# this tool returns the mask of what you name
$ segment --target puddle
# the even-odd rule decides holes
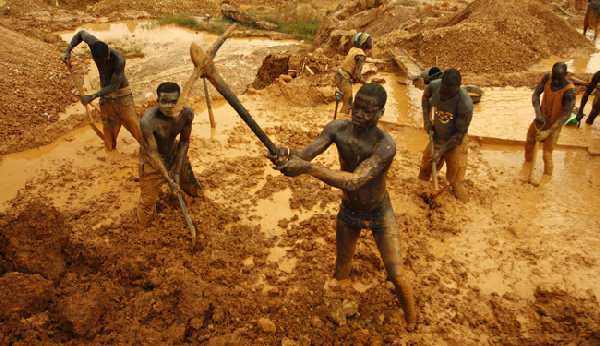
[[[94,154],[86,153],[85,147],[103,150],[104,146],[90,127],[86,126],[62,137],[48,145],[18,153],[5,155],[0,163],[0,202],[0,210],[5,210],[8,201],[14,198],[19,190],[23,189],[29,180],[42,176],[45,171],[56,171],[59,166],[65,164],[73,171],[91,167],[97,164]],[[109,155],[134,155],[137,151],[139,146],[127,131],[121,131],[116,151],[109,152]],[[61,196],[64,200],[67,196]]]
[[[278,267],[280,271],[290,274],[295,267],[298,260],[295,257],[291,258],[283,258],[287,255],[287,251],[291,249],[291,247],[275,247],[270,249],[270,253],[267,258],[267,262],[271,262],[278,263]]]

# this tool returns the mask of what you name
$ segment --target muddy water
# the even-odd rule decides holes
[[[190,44],[196,41],[205,51],[217,37],[216,35],[198,32],[173,25],[157,26],[149,22],[128,21],[130,22],[103,24],[87,24],[73,31],[56,33],[67,43],[77,31],[84,29],[114,47],[118,47],[125,52],[143,53],[144,58],[131,58],[127,60],[126,73],[133,89],[134,100],[138,103],[154,98],[156,88],[160,82],[172,81],[182,85],[189,79],[193,66],[189,53]],[[229,38],[219,50],[214,60],[217,69],[236,94],[243,93],[248,85],[254,80],[256,72],[269,52],[282,49],[292,50],[302,45],[296,41],[278,41],[262,38],[241,38]],[[85,80],[91,81],[92,90],[98,88],[98,72],[92,67]],[[198,81],[190,96],[203,96],[202,83]],[[74,54],[87,49],[84,44],[74,50]],[[209,83],[209,94],[214,95],[218,93]]]

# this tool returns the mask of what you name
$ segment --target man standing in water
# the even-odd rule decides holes
[[[338,280],[348,279],[351,271],[351,261],[361,229],[371,229],[381,255],[388,278],[394,285],[397,297],[404,312],[408,330],[414,330],[416,322],[416,313],[412,288],[404,278],[401,259],[399,230],[386,187],[386,176],[396,153],[396,146],[392,137],[377,126],[378,121],[383,115],[387,94],[380,84],[369,83],[364,85],[359,89],[352,107],[352,120],[346,119],[335,120],[326,125],[319,138],[304,148],[279,147],[277,156],[268,155],[278,170],[288,177],[295,177],[302,174],[308,174],[343,191],[342,200],[336,223],[336,254],[335,277]],[[313,158],[321,154],[332,144],[335,144],[339,155],[341,170],[335,170],[312,163]]]
[[[99,101],[104,133],[105,145],[108,150],[116,148],[116,142],[122,123],[138,142],[142,143],[142,135],[129,82],[124,73],[125,59],[121,53],[82,29],[73,37],[71,42],[61,57],[63,61],[69,60],[72,49],[83,41],[88,45],[98,70],[102,89],[91,95],[85,95],[81,97],[81,103],[86,104],[100,97]]]
[[[158,106],[146,110],[140,122],[143,139],[141,144],[139,169],[140,173],[140,198],[137,215],[141,227],[146,227],[150,225],[156,213],[156,201],[158,197],[158,191],[163,183],[167,182],[172,192],[176,194],[181,189],[191,196],[201,196],[201,188],[194,175],[187,156],[192,128],[192,121],[194,117],[193,109],[186,105],[179,114],[175,114],[173,110],[180,96],[180,87],[174,83],[162,83],[157,88]],[[175,140],[179,134],[179,143]]]
[[[365,79],[362,75],[362,67],[363,63],[366,59],[366,52],[372,48],[372,40],[371,36],[365,33],[358,33],[353,38],[353,43],[354,47],[350,48],[346,57],[341,66],[336,73],[336,87],[343,93],[342,102],[342,106],[340,113],[348,114],[352,105],[353,100],[352,93],[352,82],[355,80],[361,83],[365,83]]]
[[[532,98],[532,102],[536,117],[528,129],[525,147],[525,159],[527,163],[532,162],[534,156],[533,151],[536,141],[543,142],[544,175],[551,176],[553,170],[552,153],[553,149],[556,144],[563,125],[570,116],[576,103],[576,88],[567,78],[567,65],[563,62],[556,62],[552,68],[552,72],[544,75],[534,92]],[[542,101],[540,106],[540,94],[544,94]],[[537,128],[541,128],[540,132]]]
[[[455,69],[449,69],[443,73],[442,78],[433,81],[426,86],[422,98],[422,106],[424,121],[424,128],[427,133],[433,132],[434,153],[432,158],[431,149],[431,143],[428,144],[423,153],[419,175],[419,179],[429,181],[432,175],[432,164],[434,161],[439,170],[445,161],[447,166],[446,178],[454,190],[456,198],[463,202],[467,202],[469,197],[464,182],[466,171],[468,155],[468,130],[473,114],[473,105],[472,100],[465,89],[461,88],[462,77],[459,71]],[[433,123],[430,117],[433,107]]]
[[[581,99],[580,106],[576,116],[577,121],[581,121],[584,116],[584,108],[587,103],[589,97],[594,90],[596,90],[591,110],[586,121],[586,123],[591,125],[600,112],[600,88],[599,84],[600,80],[600,71],[597,71],[593,76],[591,82],[589,83],[585,92]]]

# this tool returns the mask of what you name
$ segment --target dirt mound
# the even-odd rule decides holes
[[[25,273],[40,274],[49,279],[55,281],[59,279],[67,268],[64,252],[69,240],[69,228],[65,226],[63,216],[56,209],[37,202],[33,202],[25,206],[24,211],[14,218],[5,216],[0,218],[0,227],[3,231],[0,235],[0,253],[4,259],[0,272],[16,271]]]
[[[215,1],[200,1],[178,0],[162,0],[140,1],[131,2],[118,0],[101,0],[88,8],[98,16],[112,16],[116,13],[129,11],[146,12],[154,16],[164,16],[176,14],[183,14],[199,16],[204,16],[207,12],[214,16],[219,15],[219,4]]]
[[[466,72],[504,72],[526,70],[541,59],[555,55],[565,57],[582,54],[582,50],[589,52],[594,46],[547,5],[542,4],[537,0],[510,0],[504,1],[476,0],[466,8],[447,19],[442,18],[438,21],[416,29],[416,33],[408,33],[399,29],[378,40],[379,47],[401,46],[406,49],[417,59],[426,66],[438,65],[444,68],[453,67]]]
[[[3,48],[0,52],[0,73],[3,77],[0,81],[0,92],[4,95],[0,104],[0,154],[23,150],[38,145],[48,139],[56,138],[63,131],[52,124],[59,119],[59,113],[65,110],[66,106],[77,100],[71,93],[72,82],[65,66],[59,59],[61,52],[54,46],[12,31],[0,26],[0,44]],[[44,132],[44,136],[38,136],[40,132]]]

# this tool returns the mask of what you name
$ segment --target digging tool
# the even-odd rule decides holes
[[[335,93],[336,106],[335,108],[334,117],[333,119],[335,120],[337,116],[338,105],[340,100],[342,100],[344,93],[338,90],[336,90]]]
[[[527,182],[535,186],[539,186],[539,184],[533,183],[533,176],[534,174],[537,157],[539,142],[538,140],[535,140],[532,155],[532,162],[530,170],[528,175],[528,179]],[[537,123],[533,123],[537,131],[536,136],[543,130],[546,124],[545,119],[544,120],[540,129],[537,128]]]
[[[82,97],[84,96],[84,92],[75,75],[71,65],[70,60],[63,61],[66,65],[69,71],[76,88],[79,92],[80,96]],[[92,128],[98,136],[103,142],[104,140],[104,135],[95,125],[90,111],[87,104],[84,105],[89,122],[89,123]]]
[[[190,49],[191,57],[196,69],[200,69],[202,71],[202,75],[212,83],[220,94],[224,96],[228,103],[232,106],[253,132],[267,148],[272,155],[277,155],[277,148],[264,132],[254,120],[249,113],[243,106],[235,94],[231,91],[229,87],[218,73],[209,54],[205,53],[200,46],[193,42]]]
[[[204,91],[206,100],[209,117],[211,128],[214,129],[216,128],[216,123],[214,118],[209,96],[208,91],[207,83],[205,78],[203,78],[204,87]]]
[[[194,61],[194,68],[190,77],[188,81],[184,85],[182,92],[178,101],[173,111],[175,118],[182,111],[184,107],[190,92],[193,84],[201,75],[201,71],[198,65]],[[211,61],[215,56],[217,51],[222,45],[228,37],[237,27],[237,23],[234,23],[218,38],[208,50],[206,54],[210,57]],[[194,60],[193,54],[191,59]],[[211,127],[213,127],[211,121]]]
[[[190,229],[191,234],[192,238],[192,244],[194,245],[196,241],[196,230],[190,216],[180,190],[178,191],[177,192],[177,196],[187,224]]]
[[[432,160],[432,178],[434,191],[438,191],[438,184],[437,173],[436,162]],[[433,158],[435,150],[434,151],[433,136],[433,128],[429,133],[430,142],[431,148],[431,157]]]

